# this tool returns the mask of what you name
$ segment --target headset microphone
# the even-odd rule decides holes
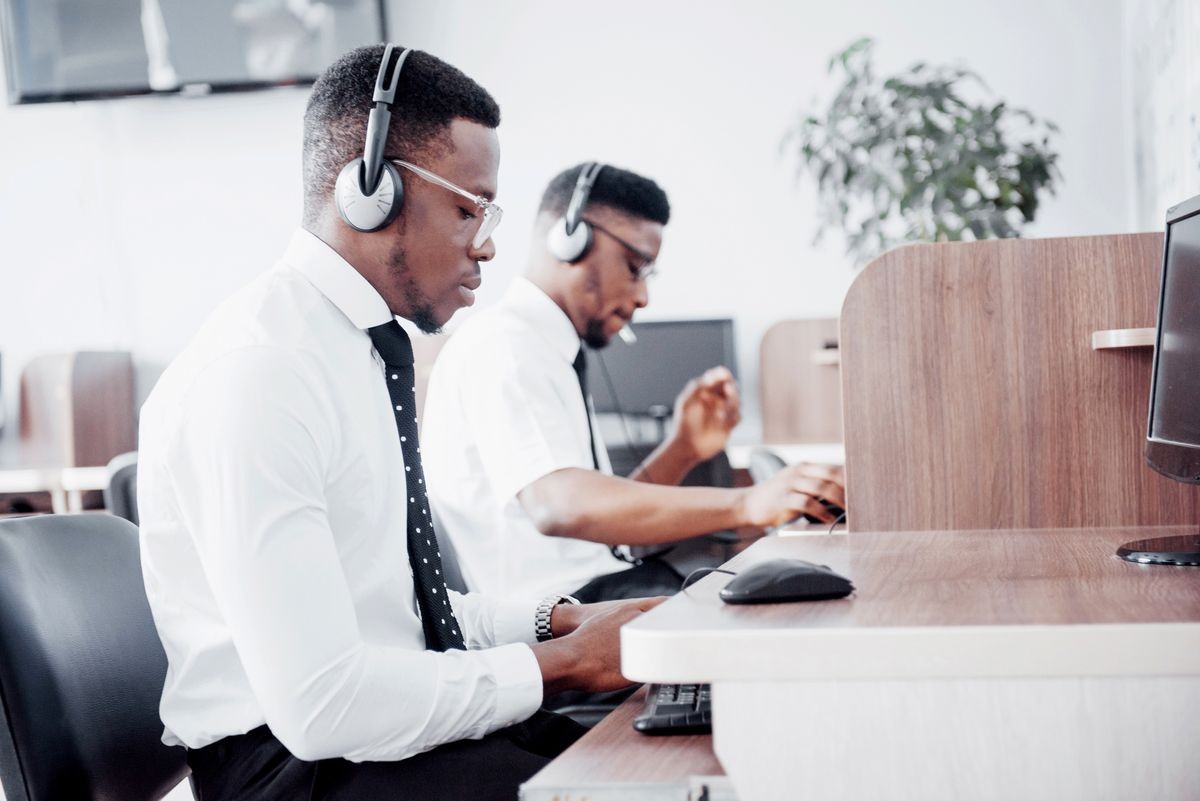
[[[361,232],[373,232],[384,228],[396,218],[402,206],[404,190],[398,169],[384,157],[390,121],[401,69],[411,50],[404,49],[392,67],[391,59],[395,46],[389,43],[385,48],[377,78],[368,119],[363,157],[354,159],[341,170],[335,184],[335,204],[343,220],[354,229]]]
[[[589,162],[582,167],[565,215],[557,220],[551,228],[547,238],[547,246],[550,253],[562,262],[576,263],[584,258],[591,248],[594,234],[590,225],[582,219],[592,187],[604,165],[598,162]]]

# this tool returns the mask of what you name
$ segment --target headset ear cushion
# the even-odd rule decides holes
[[[363,158],[357,158],[346,165],[339,174],[335,186],[335,204],[343,220],[351,227],[360,232],[375,232],[389,225],[399,214],[403,203],[404,189],[399,170],[389,161],[382,161],[379,184],[374,193],[369,196],[363,194],[361,180]]]
[[[566,218],[559,218],[552,226],[547,237],[547,247],[551,254],[561,261],[569,263],[574,263],[582,259],[591,248],[593,237],[592,227],[585,221],[580,221],[572,233],[568,234],[566,230]]]

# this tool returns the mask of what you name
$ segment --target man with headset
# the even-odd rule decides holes
[[[751,489],[675,487],[693,467],[721,452],[740,417],[737,387],[729,369],[717,366],[691,382],[675,401],[674,432],[627,479],[614,476],[587,401],[586,348],[603,348],[649,300],[647,287],[670,215],[668,199],[656,182],[617,167],[588,162],[563,171],[550,182],[542,197],[526,276],[516,279],[501,302],[466,322],[440,352],[429,383],[423,435],[431,450],[425,463],[432,481],[431,496],[444,530],[452,536],[469,586],[505,595],[569,592],[585,602],[677,592],[681,578],[666,562],[651,557],[632,567],[617,546],[668,543],[709,532],[746,526],[770,527],[807,513],[827,523],[833,519],[819,498],[845,505],[837,470],[798,465]]]
[[[561,595],[519,601],[449,592],[426,490],[416,418],[411,344],[394,315],[432,332],[470,301],[480,281],[479,263],[494,257],[499,109],[487,92],[461,72],[428,54],[386,46],[356,49],[330,66],[314,86],[304,119],[304,218],[280,262],[220,306],[164,374],[142,410],[139,500],[142,558],[147,594],[169,665],[161,702],[165,742],[187,746],[194,790],[200,799],[516,799],[518,785],[580,734],[580,726],[538,709],[545,695],[563,690],[606,691],[629,684],[619,673],[618,628],[654,602],[584,606],[564,604]]]

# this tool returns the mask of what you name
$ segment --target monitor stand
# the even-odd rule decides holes
[[[1117,548],[1117,555],[1126,560],[1141,564],[1160,564],[1184,566],[1200,566],[1200,532],[1191,534],[1159,537],[1128,542]]]

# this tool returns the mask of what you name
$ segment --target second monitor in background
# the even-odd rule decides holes
[[[597,415],[618,414],[635,422],[654,421],[652,435],[644,425],[606,427],[606,444],[615,474],[628,475],[665,436],[676,398],[688,381],[715,366],[728,366],[736,379],[738,375],[732,319],[706,319],[640,322],[629,324],[638,341],[630,343],[614,337],[608,347],[590,354],[593,366],[589,387]],[[716,463],[706,463],[683,481],[689,485],[730,486],[733,478],[723,455]]]
[[[631,345],[615,337],[609,346],[596,353],[596,361],[603,360],[601,374],[592,379],[589,385],[596,413],[619,413],[665,420],[670,416],[676,397],[690,379],[698,376],[711,367],[724,365],[738,376],[732,319],[692,320],[639,322],[630,325],[638,340]],[[615,399],[602,373],[606,369],[617,395]]]

